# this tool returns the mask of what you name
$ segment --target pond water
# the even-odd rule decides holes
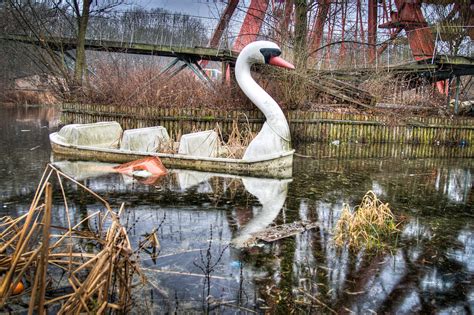
[[[401,158],[319,159],[295,157],[293,180],[287,181],[229,176],[176,170],[152,183],[144,183],[122,175],[105,173],[98,164],[61,161],[57,166],[104,197],[116,208],[125,203],[123,222],[128,228],[131,240],[135,245],[149,232],[157,227],[161,248],[157,259],[153,254],[142,253],[141,263],[149,282],[136,293],[135,312],[201,312],[208,307],[212,311],[226,313],[304,312],[311,313],[409,313],[470,314],[474,313],[474,159],[405,159]],[[31,107],[0,107],[0,141],[3,152],[0,164],[3,175],[0,184],[0,215],[17,215],[26,212],[45,166],[51,160],[48,134],[57,128],[58,114],[54,109]],[[388,203],[395,214],[407,218],[397,246],[391,252],[372,254],[361,250],[354,253],[335,247],[332,234],[344,204],[357,205],[368,190],[374,191],[380,199]],[[249,234],[272,225],[294,222],[299,220],[319,221],[319,227],[273,243],[247,249],[238,248],[249,238]],[[70,182],[66,185],[73,221],[101,208],[99,203]],[[60,194],[55,194],[54,221],[63,225],[66,220]],[[208,289],[202,269],[214,265]],[[308,155],[308,148],[302,146],[296,149]]]

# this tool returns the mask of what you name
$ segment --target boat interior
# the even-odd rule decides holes
[[[64,143],[75,146],[82,146],[98,148],[117,149],[123,151],[148,152],[151,153],[175,153],[199,157],[229,157],[227,146],[221,142],[217,132],[214,130],[200,131],[182,135],[179,142],[177,142],[170,138],[166,128],[160,126],[123,130],[118,122],[112,121],[110,122],[101,122],[86,124],[72,124],[62,127],[57,134],[57,139]]]

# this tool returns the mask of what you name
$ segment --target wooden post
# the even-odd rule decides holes
[[[42,225],[43,225],[41,257],[40,258],[40,262],[36,270],[35,280],[30,301],[28,315],[33,314],[34,306],[36,303],[36,296],[39,300],[38,307],[38,314],[45,314],[44,307],[44,299],[46,288],[46,277],[48,266],[49,246],[50,232],[51,220],[52,198],[52,186],[48,181],[45,188],[45,208],[43,216]]]
[[[456,88],[455,97],[454,112],[457,116],[459,109],[459,103],[460,85],[460,75],[456,76]]]

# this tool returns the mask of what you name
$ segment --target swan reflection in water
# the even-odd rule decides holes
[[[214,193],[210,180],[216,177],[227,179],[237,179],[241,181],[246,191],[257,198],[261,206],[253,209],[253,216],[237,233],[230,242],[233,247],[240,248],[250,245],[249,242],[254,234],[266,229],[277,217],[284,205],[287,196],[289,183],[293,180],[289,179],[282,179],[260,178],[187,170],[170,170],[167,176],[170,180],[168,186],[170,190],[181,192],[194,188],[200,193]],[[114,173],[114,164],[80,161],[73,162],[67,161],[60,161],[53,164],[68,175],[79,181],[88,179],[89,187],[99,193],[110,188],[110,183],[96,178],[110,173]],[[126,187],[138,181],[144,182],[147,184],[154,184],[146,179],[137,179],[125,174],[120,174],[123,186],[122,191],[130,191]],[[114,183],[114,191],[121,191],[120,184]]]

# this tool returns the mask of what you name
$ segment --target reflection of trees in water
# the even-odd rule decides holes
[[[2,173],[2,180],[0,184],[0,199],[4,200],[16,196],[24,196],[33,193],[43,170],[50,157],[49,132],[50,123],[56,121],[57,113],[56,109],[41,107],[34,107],[2,106],[0,109],[0,146],[4,153],[0,162],[0,169]]]
[[[337,201],[331,202],[324,198],[308,199],[289,197],[285,205],[287,209],[278,216],[276,223],[292,222],[301,219],[321,222],[320,228],[283,240],[272,245],[269,252],[251,252],[241,257],[244,264],[243,276],[246,281],[255,281],[260,296],[279,312],[310,309],[301,302],[313,304],[313,310],[329,313],[329,307],[341,313],[347,309],[357,312],[372,310],[391,313],[416,311],[431,312],[449,307],[460,307],[469,300],[469,288],[467,282],[472,281],[472,274],[466,273],[472,256],[472,232],[465,222],[454,221],[449,218],[426,215],[411,219],[405,226],[401,239],[403,246],[393,256],[389,254],[372,256],[362,251],[352,255],[345,249],[335,249],[331,233],[337,222],[342,208],[342,201],[358,198],[340,190],[329,194],[340,194]],[[238,222],[238,212],[257,206],[243,189],[242,185],[225,178],[212,178],[207,181],[208,187],[204,189],[201,184],[188,187],[185,196],[176,188],[177,178],[171,177],[160,182],[160,204],[170,205],[195,203],[206,202],[211,207],[223,205],[231,198],[235,201],[234,214],[230,211],[226,215],[231,233],[235,234],[237,230],[230,222]],[[136,188],[137,202],[145,204],[154,200],[152,188]],[[392,192],[381,177],[376,179],[389,196]],[[361,183],[372,184],[373,179],[360,176]],[[109,193],[109,197],[118,198],[120,189],[117,185],[118,192]],[[317,298],[321,303],[317,303],[307,295]],[[453,204],[458,208],[463,205]]]
[[[465,203],[470,190],[472,189],[472,181],[471,172],[467,169],[438,169],[437,173],[436,182],[436,189],[446,194],[451,201]]]
[[[389,176],[393,179],[385,178],[381,175],[377,176],[377,180],[384,187],[390,202],[394,204],[398,204],[405,209],[410,210],[414,209],[424,212],[428,215],[433,215],[433,212],[437,212],[444,213],[446,207],[456,207],[456,204],[463,204],[469,207],[469,197],[472,193],[471,169],[466,167],[462,168],[446,167],[434,167],[424,170],[420,170],[411,172],[409,170],[395,177]]]
[[[353,311],[357,313],[365,312],[370,309],[382,313],[409,313],[415,311],[429,313],[443,309],[462,309],[468,302],[473,292],[472,283],[474,276],[472,271],[474,258],[474,235],[471,229],[465,227],[465,222],[456,226],[449,225],[449,236],[438,238],[437,234],[448,227],[440,225],[434,235],[427,233],[426,229],[432,222],[424,224],[409,224],[410,233],[404,233],[400,248],[394,253],[371,255],[363,251],[350,255],[346,249],[336,249],[330,233],[339,214],[340,206],[315,203],[312,213],[317,213],[322,228],[305,233],[274,246],[271,254],[275,254],[281,261],[280,270],[269,275],[268,279],[279,279],[272,283],[266,283],[265,287],[275,287],[280,289],[269,297],[276,298],[277,293],[285,298],[276,309],[283,310],[287,307],[306,308],[294,301],[310,303],[320,311],[328,311],[324,304],[338,312]],[[300,211],[310,208],[307,203],[302,203]],[[290,270],[287,265],[288,260],[293,260]],[[308,295],[315,297],[320,302],[316,303]],[[291,292],[288,297],[285,293]]]
[[[243,253],[232,251],[243,264],[242,274],[248,294],[252,295],[248,300],[253,300],[253,289],[277,311],[309,310],[312,303],[312,311],[329,313],[331,308],[338,312],[372,309],[381,313],[431,312],[450,308],[456,310],[465,306],[474,294],[473,282],[474,240],[472,223],[472,161],[444,161],[428,160],[404,161],[390,160],[318,161],[297,159],[294,178],[284,208],[275,221],[276,225],[303,219],[322,223],[319,228],[275,243],[265,249]],[[160,241],[169,246],[184,249],[200,247],[196,231],[205,235],[210,223],[223,228],[218,241],[226,242],[261,209],[255,197],[247,193],[240,179],[214,177],[185,183],[174,175],[161,179],[149,187],[118,175],[108,176],[85,180],[87,184],[114,204],[125,200],[133,216],[130,220],[141,219],[135,237],[142,231],[148,231],[167,213],[169,233],[160,233]],[[392,254],[381,254],[372,256],[362,251],[351,255],[346,249],[335,249],[331,233],[339,217],[343,201],[353,205],[358,203],[366,191],[375,187],[382,195],[382,200],[390,202],[395,213],[406,212],[409,219],[400,238],[401,248]],[[79,220],[81,213],[94,210],[93,200],[75,193],[76,187],[69,185],[65,188],[70,191],[72,211]],[[26,180],[21,177],[14,185],[21,188]],[[142,215],[148,211],[158,218],[152,219]],[[215,209],[228,211],[211,214]],[[58,219],[64,218],[57,209]],[[148,210],[159,205],[159,210]],[[36,187],[37,175],[32,185]],[[17,129],[8,129],[16,134]]]
[[[466,161],[459,167],[449,165],[450,161],[405,161],[397,163],[393,161],[364,161],[319,161],[299,164],[296,171],[303,174],[303,179],[297,178],[290,188],[288,208],[299,214],[294,220],[312,218],[322,223],[319,228],[286,240],[279,245],[272,245],[273,252],[282,262],[282,270],[268,277],[280,279],[272,283],[266,283],[266,287],[292,285],[285,291],[293,293],[281,303],[308,311],[308,304],[322,312],[330,312],[329,308],[344,313],[349,311],[364,312],[371,310],[383,313],[408,313],[416,311],[427,313],[443,310],[465,312],[474,293],[473,283],[474,239],[473,226],[469,224],[472,189],[471,171],[473,162]],[[385,196],[384,200],[389,201],[396,212],[400,209],[414,213],[405,226],[400,241],[400,247],[392,254],[371,255],[362,251],[352,254],[345,249],[337,249],[334,245],[331,233],[340,215],[343,201],[355,204],[367,190],[375,186]],[[285,262],[292,259],[291,275],[285,275]]]
[[[446,206],[456,203],[469,204],[473,194],[472,173],[474,166],[473,160],[438,160],[434,159],[412,160],[387,159],[383,160],[368,160],[364,159],[352,160],[321,160],[297,159],[295,163],[295,172],[298,176],[290,187],[289,195],[303,198],[320,199],[327,201],[334,201],[343,198],[346,203],[357,204],[365,193],[369,190],[376,189],[383,193],[384,200],[396,206],[395,210],[401,208],[410,210],[416,207],[418,211],[426,211],[441,210]]]
[[[415,247],[404,247],[398,251],[395,257],[402,263],[393,265],[392,270],[400,269],[401,278],[397,281],[396,286],[380,299],[384,302],[383,307],[379,310],[383,312],[396,313],[402,311],[418,311],[422,313],[430,313],[444,309],[455,308],[459,308],[463,309],[469,299],[468,295],[469,291],[469,286],[465,284],[472,282],[473,275],[466,274],[464,268],[454,259],[450,259],[445,250],[440,251],[438,242],[434,243],[428,242]],[[411,305],[411,309],[406,309],[407,305]],[[391,268],[388,265],[385,269]]]

